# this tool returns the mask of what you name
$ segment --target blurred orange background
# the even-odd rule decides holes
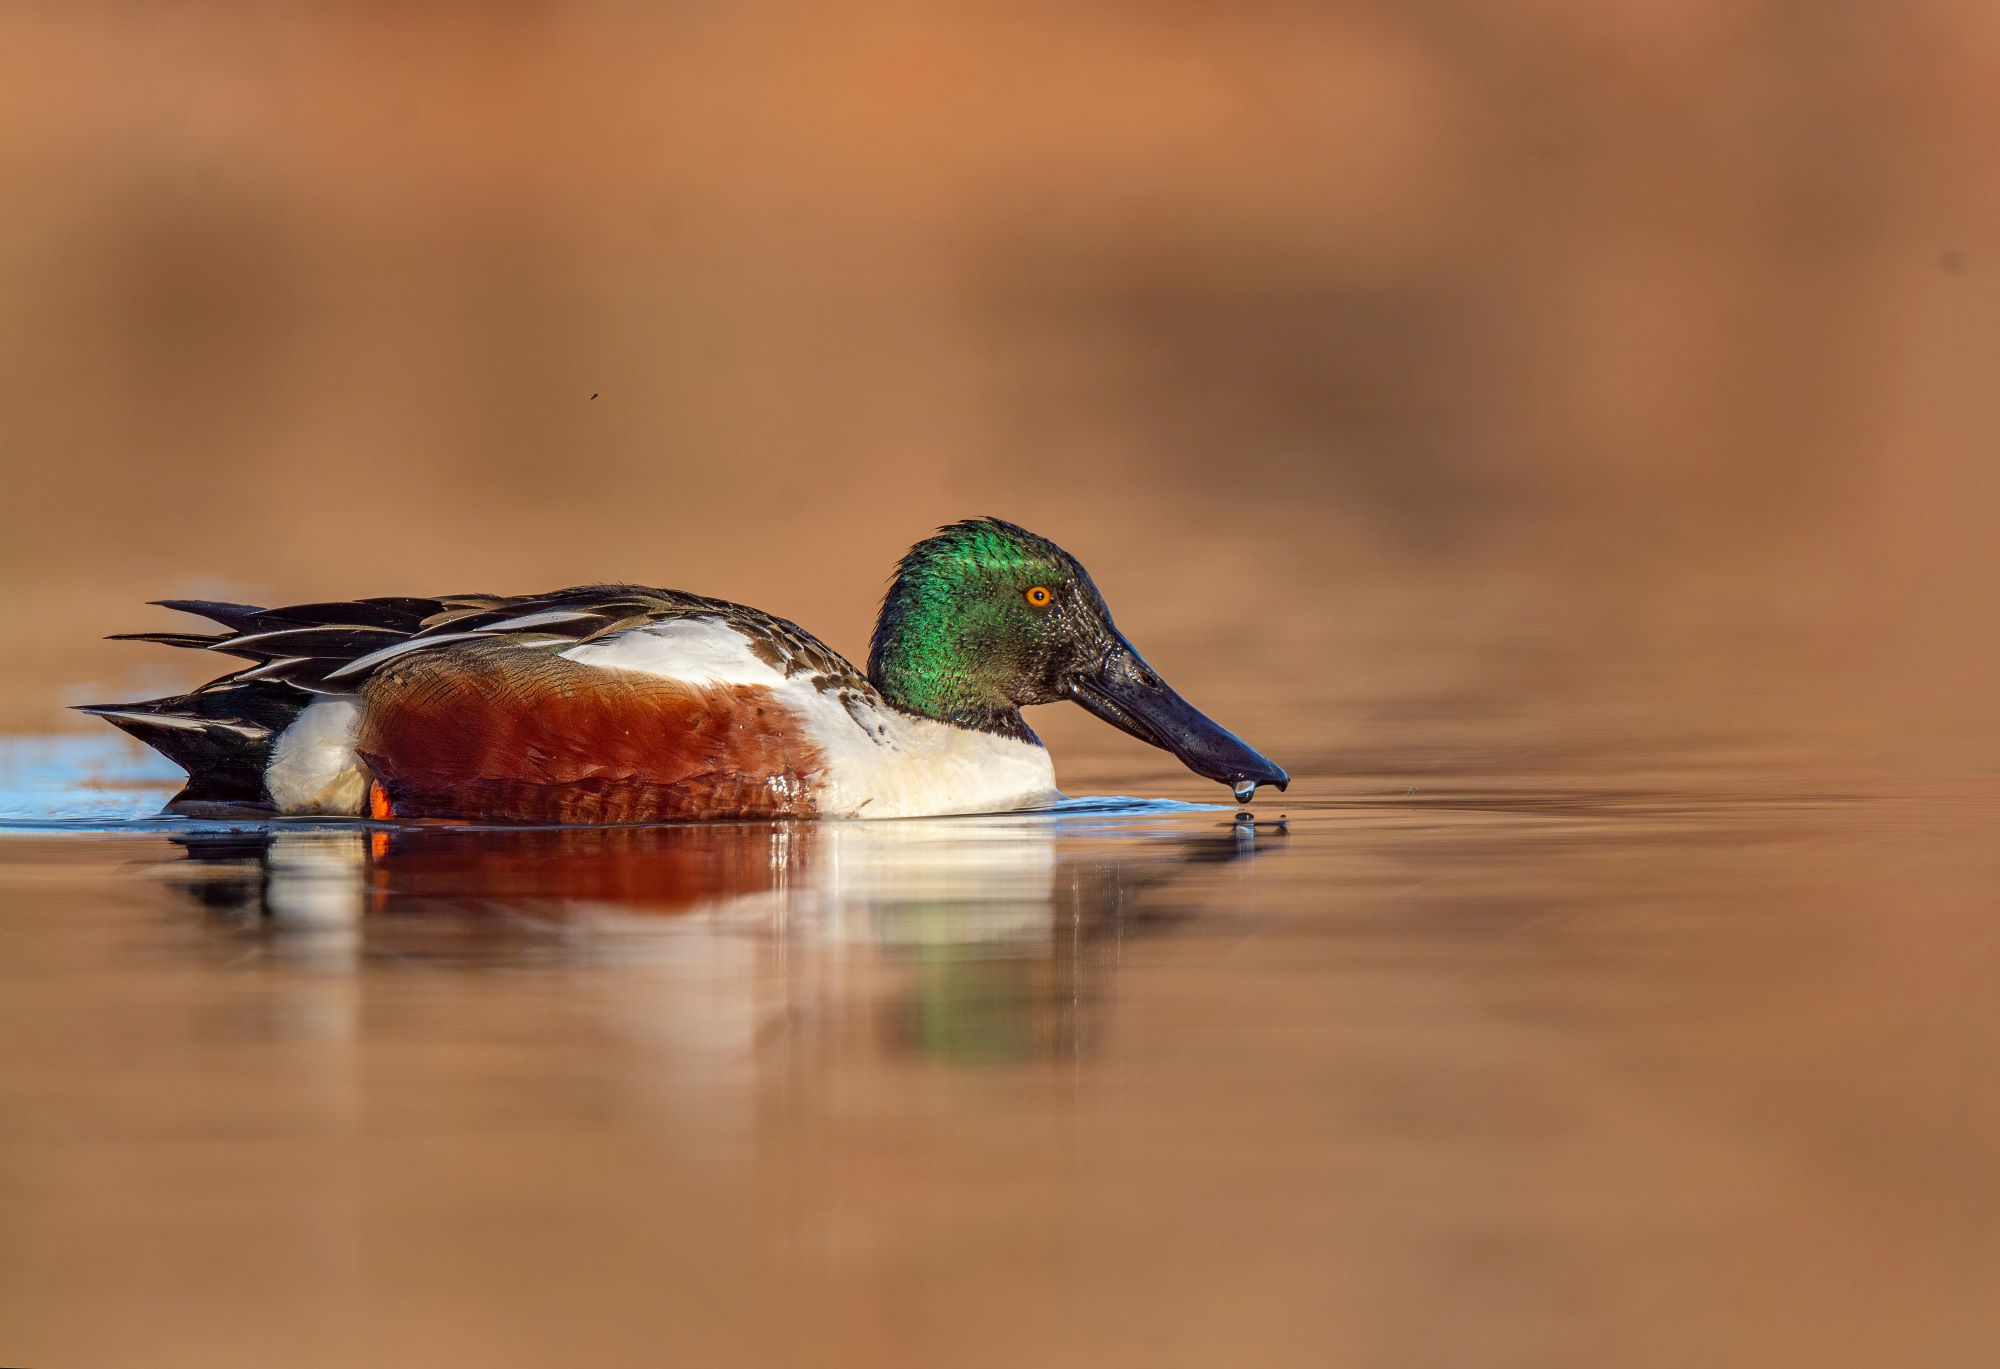
[[[440,913],[351,832],[269,832],[254,859],[146,828],[9,837],[0,991],[0,1262],[17,1342],[164,1363],[657,1361],[663,1343],[826,1363],[1307,1363],[1985,1365],[1994,1359],[1993,909],[2000,485],[2000,5],[1943,0],[1369,0],[979,4],[17,0],[0,8],[0,733],[106,729],[61,707],[165,693],[216,673],[208,657],[98,639],[173,621],[144,600],[193,595],[281,602],[638,580],[754,602],[860,657],[893,558],[940,522],[993,513],[1076,551],[1154,666],[1296,777],[1250,824],[1184,812],[1185,845],[1051,824],[912,866],[958,892],[925,904],[837,844],[923,840],[921,823],[670,837],[798,885],[765,935],[655,909],[656,965],[604,932],[539,931],[502,886]],[[1034,712],[1069,791],[1219,799],[1223,792],[1072,708]],[[965,1068],[911,1047],[921,1021],[978,1047],[1013,1012],[1023,1040],[1076,1050]],[[616,883],[628,866],[566,836],[551,874]],[[367,915],[287,926],[273,906],[344,909],[338,875],[367,890]],[[1012,909],[1021,937],[955,946],[985,901]],[[816,907],[870,931],[820,939],[782,919]],[[508,836],[448,872],[506,879]],[[808,874],[846,871],[818,906]]]
[[[1875,760],[1916,747],[1935,773],[1966,773],[1992,697],[1996,393],[1986,374],[2000,338],[2000,9],[1952,4],[1006,4],[1001,6],[548,4],[12,5],[0,19],[1,569],[14,602],[0,726],[67,727],[58,704],[188,684],[206,663],[95,639],[165,622],[141,600],[196,592],[291,600],[636,579],[757,602],[860,654],[891,558],[935,523],[993,512],[1054,535],[1090,563],[1136,641],[1234,724],[1270,705],[1284,744],[1330,770],[1357,768],[1340,707],[1385,693],[1511,693],[1522,711],[1621,707]],[[1540,665],[1494,675],[1510,649]]]

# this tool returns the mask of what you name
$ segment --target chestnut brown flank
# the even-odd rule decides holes
[[[420,652],[379,672],[365,684],[358,750],[384,789],[397,818],[440,817],[512,822],[621,823],[728,817],[811,817],[814,813],[813,782],[824,763],[793,715],[759,686],[690,684],[637,673],[582,666],[550,652],[505,644],[471,644]]]

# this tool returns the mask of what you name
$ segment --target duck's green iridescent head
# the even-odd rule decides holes
[[[870,652],[868,676],[890,703],[907,711],[953,724],[1034,740],[1019,707],[1071,699],[1143,741],[1170,750],[1196,772],[1225,783],[1287,784],[1285,772],[1186,703],[1152,671],[1116,627],[1099,591],[1078,560],[1053,542],[999,519],[978,519],[950,525],[917,545],[902,559],[878,618]]]

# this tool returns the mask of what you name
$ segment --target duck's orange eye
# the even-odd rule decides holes
[[[1047,607],[1052,601],[1051,591],[1045,586],[1037,585],[1028,589],[1025,593],[1026,600],[1033,606],[1039,608]]]

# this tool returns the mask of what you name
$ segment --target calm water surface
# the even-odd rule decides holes
[[[1840,791],[1715,760],[1705,783],[1634,784],[1630,768],[1427,776],[1422,786],[1297,787],[1254,808],[1081,802],[1055,814],[901,822],[553,831],[174,824],[144,821],[171,785],[120,741],[66,738],[12,743],[0,780],[0,1361],[36,1365],[716,1363],[1593,1365],[1989,1364],[1996,1347],[1996,1211],[1991,827],[1961,805]],[[1115,740],[1081,774],[1144,793],[1146,759]]]

